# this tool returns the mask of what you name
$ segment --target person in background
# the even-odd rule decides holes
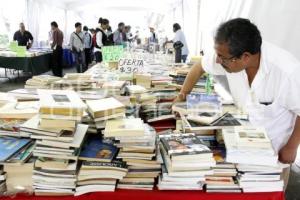
[[[124,41],[123,31],[124,29],[125,24],[122,22],[121,21],[118,25],[118,29],[114,32],[113,36],[113,40],[115,45],[123,45]]]
[[[63,55],[63,47],[62,49],[63,41],[63,37],[64,39],[63,32],[58,28],[58,24],[54,21],[50,23],[52,24],[51,25],[52,37],[51,41],[52,41],[51,45],[51,49],[53,50],[52,62],[53,66],[52,67],[52,71],[54,76],[62,77],[63,75],[62,61]]]
[[[101,48],[108,45],[108,39],[106,33],[107,28],[108,30],[109,25],[109,21],[108,19],[100,18],[98,22],[100,25],[99,31],[97,32],[96,37],[96,46],[95,44],[94,51],[97,64],[98,63],[102,62],[103,59],[102,56]]]
[[[82,27],[81,23],[77,22],[76,24],[75,22],[75,31],[71,34],[70,39],[70,44],[72,52],[75,58],[75,63],[77,71],[77,73],[82,73],[86,71],[87,69],[85,58],[85,54],[84,49],[85,49],[84,42],[84,35],[82,31]]]
[[[108,41],[108,45],[114,45],[113,36],[113,34],[111,26],[109,26],[106,33],[107,35]]]
[[[153,27],[149,27],[150,31],[149,44],[158,43],[157,33],[156,35],[155,30]]]
[[[128,42],[132,42],[134,38],[133,34],[131,32],[131,26],[127,25],[126,27],[125,25],[125,31],[124,31],[126,35],[126,39]]]
[[[85,49],[84,48],[85,54],[86,66],[88,66],[91,62],[91,58],[92,42],[92,37],[88,30],[88,28],[89,27],[85,26],[83,28],[84,39],[84,43]]]
[[[182,30],[181,31],[181,27],[178,23],[174,23],[176,24],[173,24],[173,31],[175,34],[175,36],[173,40],[172,40],[175,45],[176,42],[180,42],[183,46],[181,48],[181,59],[183,63],[185,63],[188,55],[189,53],[189,52],[185,36]]]
[[[15,33],[13,37],[13,40],[18,42],[18,45],[21,46],[26,46],[27,49],[31,48],[31,47],[33,43],[33,38],[32,34],[28,31],[25,30],[25,26],[24,23],[20,23],[19,28],[21,28],[17,31]]]

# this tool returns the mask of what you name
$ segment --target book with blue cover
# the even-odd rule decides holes
[[[192,93],[188,95],[187,96],[187,102],[186,100],[187,105],[187,109],[195,109],[199,111],[206,112],[217,112],[221,110],[221,101],[219,96],[215,94],[196,93]]]
[[[10,137],[0,137],[0,162],[4,162],[11,157],[17,153],[24,147],[29,143],[31,142],[31,139],[16,138]]]
[[[92,161],[111,162],[116,155],[117,155],[118,149],[118,148],[111,143],[110,143],[106,141],[102,141],[102,139],[98,137],[88,137],[86,141],[81,152],[79,156],[79,160]]]

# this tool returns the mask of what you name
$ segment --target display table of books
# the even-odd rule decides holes
[[[215,92],[215,87],[212,93],[203,93],[203,80],[199,81],[198,87],[187,97],[187,101],[180,104],[172,104],[184,75],[188,69],[175,69],[169,66],[154,64],[147,66],[147,72],[142,74],[123,74],[114,69],[100,64],[93,67],[84,74],[67,74],[62,78],[53,77],[48,75],[34,76],[26,82],[25,89],[19,89],[0,94],[0,194],[20,199],[111,199],[115,200],[134,199],[163,199],[187,199],[224,200],[241,199],[284,200],[284,182],[281,176],[286,166],[278,162],[278,157],[264,128],[251,126],[245,113],[240,112],[232,105],[224,105],[229,102],[221,93]],[[181,76],[178,82],[169,77]],[[180,113],[175,115],[172,111]]]
[[[36,75],[41,74],[50,70],[51,68],[51,59],[52,55],[51,51],[46,50],[42,51],[38,50],[33,51],[33,49],[31,52],[27,52],[26,56],[18,57],[11,52],[3,52],[5,51],[0,52],[0,58],[1,68],[20,70],[24,71],[25,72],[29,72],[33,74],[31,75]]]
[[[222,193],[210,194],[202,192],[196,191],[159,191],[155,190],[151,191],[129,190],[118,190],[114,192],[110,192],[92,193],[76,197],[71,196],[65,197],[40,197],[24,195],[19,195],[13,198],[9,197],[5,198],[0,198],[0,199],[5,200],[12,200],[10,199],[19,200],[25,200],[23,199],[30,200],[95,200],[99,199],[122,200],[126,199],[131,200],[167,200],[165,199],[180,200],[186,199],[191,200],[223,200],[284,200],[285,198],[283,192],[259,193],[237,194],[228,194]]]

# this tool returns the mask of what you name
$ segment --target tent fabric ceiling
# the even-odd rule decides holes
[[[82,10],[91,9],[92,8],[101,10],[105,9],[114,10],[137,10],[158,11],[163,12],[168,9],[171,9],[179,5],[182,1],[183,0],[151,0],[151,3],[147,3],[150,1],[140,0],[125,0],[127,1],[121,0],[85,0],[84,2],[81,0],[35,0],[38,1],[42,1],[43,3],[47,3],[52,5],[56,5],[57,7],[62,8],[67,10],[78,11]]]

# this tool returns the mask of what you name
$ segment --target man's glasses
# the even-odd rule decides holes
[[[218,56],[218,57],[221,61],[222,64],[229,64],[231,62],[235,62],[237,60],[236,56],[233,56],[229,58],[225,58]]]

